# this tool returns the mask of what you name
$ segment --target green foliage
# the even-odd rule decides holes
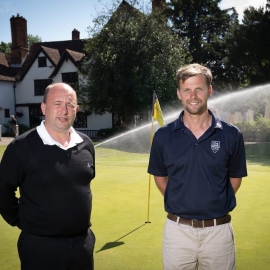
[[[3,132],[3,137],[13,137],[14,135],[13,130],[12,132],[12,128],[11,121],[9,121],[6,123],[2,125],[7,129],[5,130],[7,131]],[[18,120],[19,132],[19,134],[22,134],[27,131],[31,129],[26,125],[22,124],[20,124]]]
[[[270,142],[270,120],[266,119],[261,116],[254,121],[252,122],[240,123],[236,124],[243,134],[244,140],[248,142],[258,142],[256,141],[265,142]]]
[[[244,87],[250,85],[256,85],[270,82],[269,81],[270,63],[270,53],[269,49],[270,45],[270,38],[269,34],[270,26],[270,7],[265,8],[261,7],[258,8],[250,7],[244,10],[243,24],[236,26],[231,35],[227,40],[228,56],[226,65],[228,66],[230,72],[230,76],[234,78],[234,80],[239,82],[239,86]]]
[[[260,117],[256,119],[256,128],[258,136],[260,141],[264,141],[270,142],[270,120],[266,119],[262,117]]]
[[[11,121],[7,121],[9,122],[2,125],[6,128],[6,129],[5,133],[4,131],[2,135],[4,136],[2,137],[13,137],[14,135],[13,130],[12,132],[12,128]]]
[[[5,53],[10,53],[11,51],[11,43],[6,43],[2,41],[0,44],[0,52]]]
[[[30,48],[33,43],[38,43],[42,42],[42,41],[41,37],[37,36],[38,35],[34,36],[30,34],[28,34],[27,38],[28,36],[28,48]]]
[[[255,118],[259,117],[260,115],[264,115],[266,106],[270,101],[270,87],[262,85],[263,86],[259,86],[248,89],[234,93],[234,98],[230,98],[229,102],[224,102],[222,99],[217,105],[220,111],[221,110],[233,113],[234,112],[240,112],[243,114],[247,112],[249,110],[253,110]]]
[[[185,46],[191,54],[193,63],[199,63],[208,66],[212,71],[214,78],[213,84],[216,90],[226,90],[234,86],[226,76],[226,71],[224,63],[227,53],[227,49],[225,39],[230,34],[233,27],[238,24],[237,14],[234,8],[222,10],[218,5],[222,0],[171,0],[168,2],[167,15],[168,19],[171,21],[173,30],[176,33],[183,39]]]
[[[83,96],[84,105],[89,107],[94,113],[101,114],[107,111],[114,112],[118,117],[122,116],[126,122],[130,121],[133,115],[145,110],[151,110],[152,98],[154,90],[158,95],[159,99],[164,104],[176,99],[175,91],[176,87],[175,78],[175,70],[186,61],[188,55],[184,52],[181,40],[175,35],[167,25],[161,13],[149,14],[142,13],[125,2],[115,12],[111,8],[103,15],[101,15],[95,20],[96,24],[90,31],[92,38],[88,40],[85,49],[86,54],[84,64],[82,69],[82,73],[88,82],[85,86],[80,88],[79,99]],[[99,33],[96,29],[102,29]],[[106,22],[105,26],[101,24]]]
[[[255,135],[256,125],[255,121],[251,122],[239,123],[237,123],[237,127],[239,128],[243,135],[245,141],[256,141]]]

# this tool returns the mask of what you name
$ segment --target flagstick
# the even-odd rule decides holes
[[[151,180],[151,176],[149,173],[149,182],[148,197],[148,208],[147,217],[147,221],[144,223],[151,223],[149,220],[149,214],[150,210],[149,212],[150,206],[150,194]]]
[[[151,176],[149,173],[149,181],[148,196],[148,206],[147,217],[147,221],[144,223],[152,223],[149,220],[150,204],[150,196],[151,180]],[[151,134],[150,141],[150,145],[151,147],[152,143],[154,131],[153,118],[152,119],[152,125]]]

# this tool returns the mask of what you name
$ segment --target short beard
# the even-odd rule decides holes
[[[184,109],[190,114],[193,115],[200,115],[204,113],[207,109],[207,107],[202,106],[195,110],[190,109],[188,106]]]

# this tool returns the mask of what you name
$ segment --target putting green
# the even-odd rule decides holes
[[[96,160],[97,174],[91,185],[93,194],[92,228],[97,238],[94,254],[95,260],[95,270],[162,270],[161,246],[163,225],[166,217],[163,207],[163,198],[155,186],[153,179],[151,178],[149,218],[150,223],[146,223],[148,214],[148,205],[149,177],[146,173],[149,155],[129,153],[97,147],[96,152]],[[238,270],[268,269],[270,248],[269,244],[270,234],[269,228],[270,224],[270,207],[270,143],[247,146],[248,177],[243,178],[242,185],[237,194],[237,206],[232,213],[232,219],[236,240],[237,266]],[[0,270],[13,270],[20,269],[16,246],[19,230],[8,225],[0,217]],[[3,151],[0,145],[0,159]]]

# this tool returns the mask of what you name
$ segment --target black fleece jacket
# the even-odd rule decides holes
[[[85,232],[90,226],[90,219],[92,204],[92,196],[90,188],[90,182],[95,176],[95,158],[94,147],[91,139],[82,133],[77,132],[83,138],[83,142],[67,150],[63,150],[57,146],[44,145],[35,128],[34,129],[22,135],[7,146],[0,165],[0,213],[7,223],[13,226],[18,226],[20,229],[32,234],[47,236],[69,236],[78,235]],[[14,195],[18,186],[20,193],[19,199]]]

